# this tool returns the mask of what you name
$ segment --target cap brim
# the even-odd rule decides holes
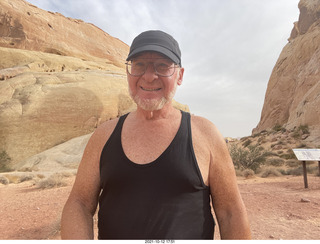
[[[134,49],[131,53],[130,52],[126,60],[127,61],[128,61],[140,53],[148,51],[152,51],[160,53],[166,56],[172,60],[175,64],[180,64],[179,58],[173,53],[167,49],[163,47],[156,45],[148,45]]]

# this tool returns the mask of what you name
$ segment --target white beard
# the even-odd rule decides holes
[[[172,101],[173,98],[175,94],[177,86],[177,84],[176,84],[172,92],[171,91],[167,97],[163,97],[159,99],[143,99],[138,96],[138,95],[133,96],[133,95],[131,90],[129,86],[129,92],[131,97],[137,105],[139,107],[146,111],[154,111],[162,109],[168,102]]]

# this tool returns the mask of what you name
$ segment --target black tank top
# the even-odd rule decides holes
[[[190,117],[189,113],[182,112],[181,124],[175,137],[167,149],[153,162],[142,165],[137,164],[129,160],[124,153],[121,141],[121,135],[122,127],[127,115],[120,117],[117,126],[102,150],[100,162],[101,193],[99,199],[98,227],[99,231],[98,238],[103,239],[213,239],[215,225],[210,206],[210,189],[204,184],[195,156],[192,143]]]

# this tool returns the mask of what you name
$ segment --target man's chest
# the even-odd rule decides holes
[[[133,128],[129,126],[124,126],[122,131],[121,140],[123,150],[126,156],[133,162],[139,164],[146,164],[152,162],[158,158],[170,145],[178,132],[179,128],[179,124],[168,126],[150,127],[146,127],[142,126]]]

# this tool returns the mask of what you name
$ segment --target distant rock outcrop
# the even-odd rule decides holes
[[[68,18],[58,13],[49,12],[41,9],[23,0],[1,0],[0,5],[0,46],[4,47],[38,51],[65,56],[71,56],[89,60],[100,58],[107,62],[123,67],[125,58],[128,53],[129,47],[121,41],[111,36],[92,24],[76,19]]]
[[[308,125],[311,131],[317,132],[320,138],[320,62],[320,0],[301,0],[299,4],[300,14],[299,21],[295,23],[288,44],[284,47],[272,72],[266,93],[260,121],[253,133],[272,128],[276,125],[281,125],[288,129],[292,129],[301,125]]]

